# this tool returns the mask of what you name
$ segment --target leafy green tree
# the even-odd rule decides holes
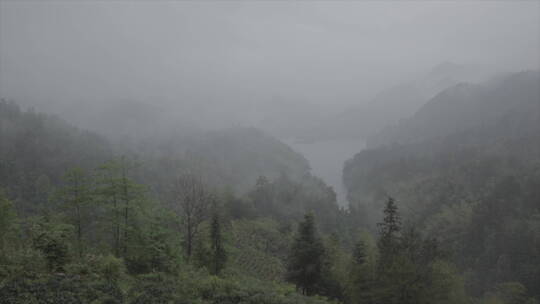
[[[68,263],[70,259],[69,240],[73,231],[73,227],[69,225],[46,218],[43,219],[38,219],[32,227],[33,238],[32,236],[33,247],[41,252],[46,260],[48,269],[50,272],[57,271],[63,271],[63,267]]]
[[[0,259],[5,259],[8,252],[8,248],[12,248],[15,241],[15,237],[17,226],[17,217],[11,201],[7,199],[2,189],[0,189]],[[10,246],[6,245],[10,242]]]
[[[189,260],[192,255],[195,243],[199,233],[199,229],[204,220],[208,217],[208,211],[210,207],[215,200],[214,196],[203,182],[201,177],[190,174],[184,174],[177,178],[174,190],[175,200],[181,211],[181,218],[184,229],[184,242],[187,260]]]
[[[314,215],[308,212],[304,217],[304,221],[299,224],[297,235],[293,243],[288,262],[287,269],[287,280],[295,284],[298,290],[300,288],[302,295],[312,295],[318,292],[322,281],[324,257],[325,251],[323,244],[316,231]]]
[[[497,285],[495,293],[498,298],[502,300],[504,304],[534,304],[539,303],[533,298],[532,298],[527,295],[527,290],[523,284],[516,282],[506,282]]]
[[[36,180],[34,184],[35,199],[34,199],[43,213],[48,213],[52,211],[52,209],[49,205],[49,197],[52,192],[52,187],[50,179],[46,174],[41,174]]]
[[[123,156],[108,162],[99,167],[100,178],[98,180],[98,192],[103,201],[111,207],[108,208],[112,225],[113,245],[113,251],[117,257],[127,255],[129,243],[129,231],[133,230],[134,223],[134,216],[133,211],[137,208],[136,204],[144,200],[144,188],[140,185],[136,183],[130,178],[129,173],[136,165]]]
[[[120,185],[118,163],[114,161],[108,161],[100,166],[98,169],[98,178],[97,182],[98,186],[97,190],[101,200],[108,207],[107,210],[110,215],[111,230],[112,234],[112,246],[114,254],[118,257],[120,256],[121,242],[121,225],[120,194],[121,190]]]
[[[126,265],[130,273],[139,274],[154,272],[174,272],[178,263],[180,262],[181,250],[179,242],[176,242],[177,237],[173,230],[169,226],[173,221],[172,217],[164,211],[160,210],[152,213],[148,212],[143,216],[137,216],[138,225],[132,230],[132,238],[129,246],[134,250],[130,250],[125,258]]]
[[[112,255],[108,255],[101,258],[97,266],[97,271],[106,279],[108,283],[115,283],[123,277],[125,273],[125,267],[122,259],[116,257]]]
[[[212,217],[211,225],[210,229],[211,251],[211,273],[218,275],[225,266],[227,258],[227,253],[223,245],[223,240],[220,221],[218,213],[214,213]]]
[[[74,225],[76,230],[77,248],[79,257],[82,257],[84,253],[84,244],[83,240],[85,232],[85,224],[88,220],[89,215],[87,210],[88,206],[93,201],[93,195],[92,182],[86,171],[80,168],[74,168],[67,171],[64,177],[65,185],[61,191],[62,200],[68,209],[68,214],[70,214],[70,220]]]
[[[131,219],[133,216],[130,211],[134,208],[133,204],[138,200],[142,199],[143,194],[142,193],[143,189],[141,185],[136,184],[134,181],[129,178],[129,171],[136,168],[136,164],[128,160],[125,156],[121,156],[119,160],[118,160],[120,172],[120,196],[123,203],[123,224],[124,228],[123,243],[123,255],[126,256],[128,251],[129,237],[128,233],[131,229]]]

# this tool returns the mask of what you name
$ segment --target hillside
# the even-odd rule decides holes
[[[540,282],[540,260],[523,258],[537,256],[540,251],[538,228],[540,224],[540,193],[537,186],[540,182],[540,113],[539,72],[522,72],[479,86],[462,84],[440,93],[399,127],[382,133],[375,142],[381,146],[360,152],[345,164],[344,179],[353,206],[365,211],[372,226],[377,220],[385,198],[392,195],[397,200],[406,220],[424,229],[426,234],[438,238],[462,269],[469,272],[466,282],[471,293],[480,294],[499,284],[510,281],[519,281],[537,296]]]
[[[497,75],[495,69],[487,66],[445,62],[435,66],[420,76],[414,76],[407,80],[382,90],[365,104],[350,107],[331,117],[327,117],[321,121],[317,121],[311,129],[307,128],[301,138],[305,140],[314,140],[342,138],[357,138],[366,139],[379,132],[386,127],[395,125],[411,116],[439,92],[461,83],[481,83]]]
[[[288,252],[294,237],[292,230],[307,212],[317,214],[320,232],[326,235],[339,229],[339,216],[343,215],[337,204],[332,189],[310,174],[307,161],[286,145],[256,129],[250,128],[233,128],[215,131],[145,138],[140,141],[108,141],[96,134],[76,128],[57,117],[22,109],[14,102],[0,101],[0,299],[1,303],[179,303],[330,303],[329,299],[313,294],[307,297],[296,292],[294,286],[285,280]],[[218,270],[211,254],[217,237],[220,243],[223,262]],[[318,294],[334,298],[340,294],[321,290]],[[196,210],[195,216],[187,207],[191,202]],[[193,250],[186,252],[186,241]],[[222,271],[228,258],[226,271]]]
[[[53,187],[59,184],[66,170],[72,167],[77,166],[88,169],[98,165],[112,156],[112,147],[106,139],[94,133],[81,130],[66,123],[60,118],[36,112],[32,110],[24,111],[16,104],[1,100],[0,105],[0,187],[6,190],[9,197],[16,201],[18,210],[28,212],[46,207],[46,199]]]
[[[514,111],[521,112],[537,111],[540,98],[538,83],[540,83],[540,71],[527,71],[502,77],[480,84],[461,83],[442,91],[430,100],[411,117],[402,121],[398,125],[388,127],[368,139],[368,145],[372,147],[397,143],[410,143],[447,135],[468,129],[474,126],[490,123]]]
[[[276,139],[254,128],[232,128],[210,132],[192,131],[188,134],[149,136],[143,136],[138,140],[117,140],[114,136],[108,139],[95,133],[79,129],[67,123],[59,117],[36,112],[32,110],[21,110],[18,104],[2,101],[0,107],[0,188],[5,188],[10,198],[16,201],[21,201],[18,205],[21,210],[35,210],[43,200],[43,195],[48,196],[60,182],[66,170],[73,167],[79,167],[89,170],[117,155],[125,155],[138,161],[141,165],[136,177],[138,181],[148,184],[157,196],[164,196],[177,175],[188,170],[196,170],[213,186],[223,188],[227,187],[244,193],[253,187],[258,176],[266,176],[272,180],[283,174],[297,180],[309,174],[309,165],[303,157]]]

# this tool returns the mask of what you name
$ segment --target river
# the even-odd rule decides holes
[[[343,184],[342,177],[343,166],[345,161],[351,158],[357,153],[365,148],[365,143],[357,139],[340,139],[311,142],[307,143],[303,142],[299,142],[292,139],[283,140],[297,152],[302,154],[309,162],[312,170],[312,174],[321,178],[327,184],[332,186],[337,195],[337,201],[340,206],[348,207],[348,202],[346,198],[346,190]]]

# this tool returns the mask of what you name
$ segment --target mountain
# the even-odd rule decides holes
[[[34,210],[44,204],[44,195],[50,192],[52,186],[59,183],[65,171],[75,166],[91,169],[112,156],[112,147],[106,139],[94,133],[82,130],[68,124],[64,121],[57,117],[38,113],[33,110],[24,111],[15,103],[2,100],[0,104],[0,188],[4,188],[12,199],[19,203],[20,211]]]
[[[466,285],[471,293],[479,295],[492,289],[499,284],[518,281],[537,297],[540,284],[540,258],[540,254],[540,192],[538,186],[540,182],[540,79],[538,71],[528,71],[509,75],[480,85],[460,84],[440,93],[414,115],[398,127],[386,130],[372,141],[371,147],[359,153],[345,164],[343,177],[353,209],[361,210],[373,229],[387,196],[396,198],[405,222],[421,228],[426,234],[439,240],[441,245],[451,254],[462,271],[467,272]]]
[[[538,107],[539,93],[538,85],[540,78],[538,71],[527,71],[498,78],[480,84],[460,83],[441,92],[431,99],[410,118],[402,121],[396,126],[387,127],[380,132],[370,137],[367,142],[369,146],[378,146],[387,144],[413,142],[446,135],[467,129],[473,126],[489,123],[513,111],[520,111],[525,112],[534,111]]]
[[[168,135],[161,137],[148,138],[131,147],[141,158],[150,160],[149,170],[154,171],[150,174],[161,178],[150,182],[157,187],[167,187],[168,183],[175,178],[175,174],[179,171],[187,169],[198,172],[212,185],[220,188],[227,187],[242,193],[254,186],[258,176],[264,176],[272,180],[284,174],[294,180],[298,180],[309,174],[310,169],[309,164],[303,156],[294,151],[287,145],[258,129],[254,128],[235,127],[220,130],[192,132],[188,135]],[[162,193],[167,191],[163,190],[158,192]]]
[[[364,105],[351,107],[337,115],[323,119],[310,129],[306,130],[302,137],[306,140],[313,140],[343,138],[357,138],[364,139],[379,131],[385,127],[397,124],[400,120],[410,117],[431,98],[441,91],[462,82],[475,83],[487,80],[496,75],[497,71],[491,67],[479,65],[469,65],[446,62],[434,67],[423,75],[411,81],[392,86],[380,92],[370,101]]]
[[[139,181],[150,186],[154,193],[162,196],[170,193],[170,186],[179,173],[188,170],[196,170],[213,186],[222,188],[229,187],[240,192],[245,192],[253,187],[258,177],[263,175],[272,180],[283,175],[297,181],[309,174],[309,164],[304,158],[285,144],[257,129],[236,127],[213,131],[192,130],[181,132],[156,133],[156,128],[148,133],[141,133],[129,140],[120,140],[120,135],[127,130],[111,130],[115,135],[107,137],[75,127],[58,117],[37,112],[33,110],[23,110],[14,102],[0,101],[0,188],[5,188],[9,198],[17,202],[22,210],[30,212],[39,206],[45,204],[44,200],[61,181],[67,168],[81,167],[90,171],[117,155],[125,155],[142,163],[138,175]],[[127,109],[124,115],[130,118],[123,122],[120,115],[116,117],[116,126],[124,126],[135,125],[136,117],[140,111],[140,107],[133,110]]]

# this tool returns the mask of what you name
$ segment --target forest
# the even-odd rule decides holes
[[[0,304],[531,304],[540,304],[540,9],[540,1],[202,1],[30,1],[0,0]]]
[[[411,124],[430,124],[420,130],[438,131],[433,122],[444,124],[441,119],[433,119],[448,99],[459,105],[461,85],[437,95],[398,130],[415,138],[398,135],[402,142],[365,149],[345,164],[344,177],[352,204],[347,208],[337,206],[335,191],[310,173],[305,159],[277,140],[255,129],[234,128],[223,132],[200,135],[204,140],[166,138],[137,151],[132,145],[115,144],[100,135],[71,126],[58,117],[23,109],[14,102],[0,102],[1,168],[1,272],[0,297],[3,303],[492,303],[537,303],[540,281],[539,154],[539,117],[538,71],[513,74],[494,84],[468,88],[493,120],[483,120],[481,125],[461,123],[469,132],[457,131],[448,135],[416,135]],[[513,107],[499,109],[491,96],[499,90],[513,95]],[[376,140],[389,137],[383,133]]]

